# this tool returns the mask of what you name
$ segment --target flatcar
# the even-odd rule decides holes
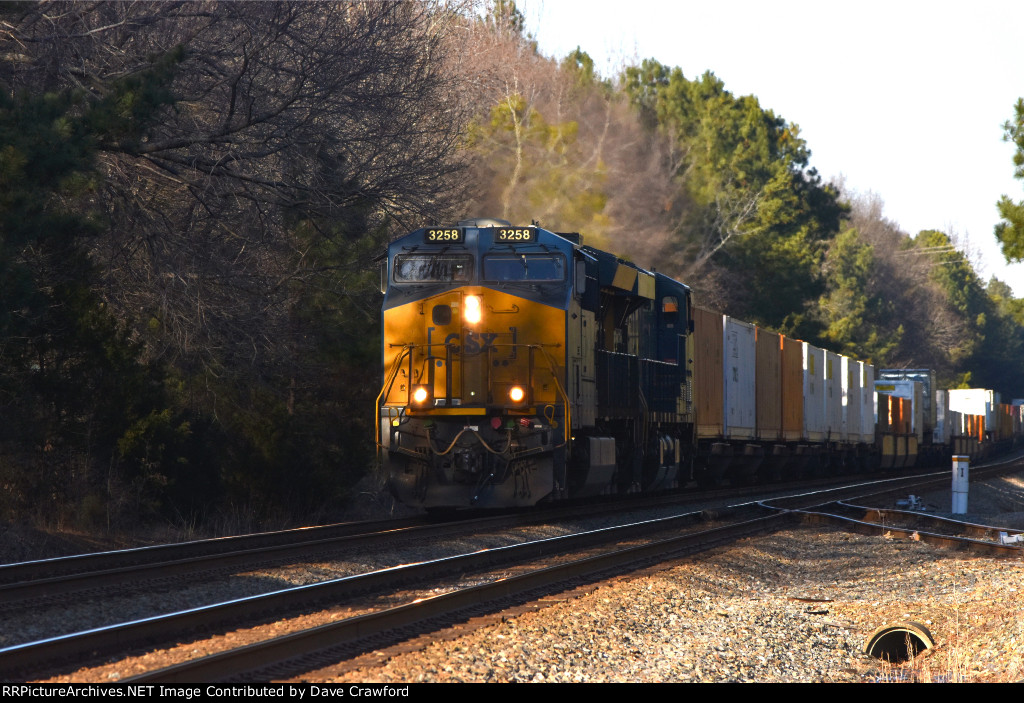
[[[857,468],[895,468],[960,449],[978,452],[986,436],[950,410],[944,438],[937,441],[935,403],[928,407],[929,428],[913,411],[924,404],[901,392],[908,379],[892,382],[894,391],[877,390],[872,366],[695,306],[687,285],[582,243],[578,233],[555,233],[536,225],[516,226],[502,220],[474,219],[452,226],[420,228],[390,243],[382,268],[382,386],[376,402],[378,447],[391,491],[404,504],[427,509],[517,507],[553,500],[672,489],[691,483],[743,482]]]

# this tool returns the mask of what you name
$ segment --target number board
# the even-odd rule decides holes
[[[464,229],[460,228],[429,228],[425,230],[425,241],[428,243],[461,243],[465,241]]]
[[[495,229],[495,241],[509,243],[524,243],[535,242],[537,239],[537,232],[535,227],[509,228],[499,227]]]

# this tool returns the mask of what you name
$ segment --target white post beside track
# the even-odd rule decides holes
[[[954,514],[967,514],[969,482],[969,456],[952,456],[952,468],[953,472],[952,481],[952,508],[951,512]]]

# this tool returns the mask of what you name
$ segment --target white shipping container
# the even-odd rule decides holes
[[[954,437],[961,437],[966,434],[966,430],[964,420],[964,414],[958,411],[951,410],[947,410],[947,419],[949,427],[949,431],[951,442]]]
[[[824,441],[826,424],[824,413],[825,406],[824,401],[824,354],[823,350],[805,342],[802,344],[803,358],[803,366],[804,418],[803,425],[804,439],[817,442]]]
[[[949,408],[965,415],[985,415],[985,431],[994,430],[993,404],[995,400],[995,394],[991,389],[950,389],[949,394]]]
[[[723,316],[723,373],[724,377],[723,396],[724,431],[727,438],[736,439],[754,439],[756,435],[756,389],[755,385],[756,351],[755,325]]]
[[[944,445],[949,444],[952,433],[952,426],[948,416],[950,412],[948,409],[948,391],[942,390],[936,390],[935,395],[936,424],[933,433],[933,444]]]
[[[841,359],[842,393],[842,416],[843,428],[842,435],[844,440],[855,443],[860,441],[862,417],[861,413],[862,395],[860,391],[861,373],[859,362],[844,355]]]
[[[843,411],[842,364],[840,355],[831,351],[823,350],[825,367],[823,380],[824,384],[823,394],[824,406],[823,410],[826,438],[832,441],[845,441],[842,418]]]
[[[877,404],[876,394],[874,389],[875,375],[875,367],[867,362],[857,362],[861,371],[861,383],[860,387],[862,396],[861,411],[861,442],[870,443],[875,441],[875,420]]]

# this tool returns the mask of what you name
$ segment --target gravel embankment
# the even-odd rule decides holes
[[[663,507],[624,514],[598,516],[548,525],[529,525],[497,532],[470,534],[450,537],[441,541],[405,537],[372,547],[344,548],[293,564],[272,562],[243,569],[166,579],[145,584],[129,584],[129,590],[107,587],[79,593],[71,597],[58,596],[34,602],[27,608],[24,603],[0,604],[0,648],[46,638],[271,592],[291,587],[321,582],[413,562],[435,559],[637,521],[673,515],[688,511],[674,507]],[[135,589],[141,585],[146,589],[142,594]]]
[[[380,682],[457,681],[872,681],[886,674],[877,663],[860,653],[870,633],[881,624],[914,620],[929,626],[938,646],[926,656],[924,678],[982,681],[1013,681],[1024,677],[1024,622],[1019,591],[1024,561],[968,556],[914,541],[858,536],[829,528],[800,528],[748,540],[642,574],[628,576],[546,602],[546,607],[507,613],[468,633],[456,629],[423,637],[417,643],[363,658],[358,668],[328,669],[302,677],[309,681]],[[972,486],[969,518],[986,524],[1013,527],[1013,517],[1024,513],[1024,479],[1008,478]],[[61,680],[116,680],[131,673],[133,666],[112,664]],[[934,506],[949,505],[948,491],[924,496]],[[302,568],[287,576],[277,573],[271,580],[305,581]],[[454,540],[460,552],[473,547],[477,540]],[[148,654],[146,667],[160,666],[160,653]],[[246,637],[228,636],[237,647]]]
[[[802,528],[752,539],[685,560],[666,569],[605,584],[584,595],[539,610],[505,617],[470,634],[435,635],[417,651],[395,654],[380,664],[339,673],[328,669],[317,673],[320,679],[339,682],[498,681],[680,682],[684,681],[839,682],[874,681],[897,675],[861,652],[872,632],[883,624],[917,621],[928,626],[938,646],[920,658],[910,674],[921,680],[1018,681],[1024,677],[1023,561],[963,555],[915,541],[861,536],[832,529]],[[1024,478],[1010,477],[971,486],[968,518],[982,524],[1024,528]],[[949,490],[925,494],[925,502],[949,507]]]
[[[506,618],[450,641],[438,635],[419,651],[395,655],[385,663],[339,674],[326,670],[307,680],[392,682],[515,681],[578,682],[682,682],[686,681],[837,682],[873,681],[885,674],[876,661],[861,654],[867,639],[878,625],[912,620],[927,624],[938,645],[925,660],[935,678],[951,676],[959,680],[1016,680],[1023,676],[1024,620],[1020,616],[1021,561],[956,556],[920,542],[887,540],[816,528],[791,530],[694,557],[667,569],[602,585],[591,593],[537,611]]]

